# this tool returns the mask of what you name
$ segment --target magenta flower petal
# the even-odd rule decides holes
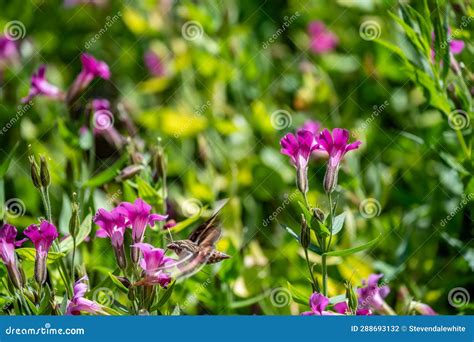
[[[286,155],[290,157],[291,164],[297,168],[302,168],[306,167],[312,152],[317,149],[318,146],[313,134],[307,130],[301,129],[297,131],[296,136],[290,132],[282,138],[280,142],[281,146],[282,146],[281,153]]]
[[[91,300],[84,298],[85,295],[88,289],[88,287],[86,283],[88,280],[87,276],[84,276],[75,283],[74,288],[74,294],[72,300],[68,301],[66,315],[80,315],[82,311],[91,314],[105,314],[101,305]]]
[[[164,75],[165,73],[164,67],[161,58],[154,52],[150,50],[145,53],[144,57],[144,61],[147,68],[149,72],[152,76],[159,77]]]
[[[81,60],[83,68],[83,72],[86,74],[90,74],[93,78],[98,77],[108,80],[111,75],[108,65],[104,62],[96,59],[91,55],[85,53],[81,55]]]
[[[45,77],[46,67],[45,65],[41,65],[36,73],[32,75],[31,82],[30,90],[27,96],[22,99],[22,102],[25,103],[31,101],[35,97],[41,95],[48,97],[52,99],[58,99],[62,98],[62,92],[55,86],[51,84],[47,81]]]
[[[109,237],[113,246],[119,248],[123,246],[124,235],[125,231],[126,223],[125,218],[116,208],[110,212],[102,208],[97,211],[97,212],[94,218],[94,223],[98,225],[101,228],[96,232],[96,236],[102,238]]]
[[[0,229],[0,257],[5,265],[10,265],[15,263],[15,255],[14,251],[15,247],[19,247],[25,240],[16,241],[17,231],[16,227],[12,225],[8,224],[4,224]]]
[[[152,245],[145,243],[137,243],[131,246],[137,248],[142,252],[142,257],[139,263],[144,272],[145,276],[143,283],[149,285],[158,284],[163,287],[166,287],[171,281],[171,277],[167,273],[163,271],[163,267],[168,265],[174,261],[174,260],[165,256],[163,249],[153,247]]]
[[[319,293],[313,293],[310,298],[310,302],[309,303],[311,308],[313,312],[322,314],[321,313],[325,310],[329,303],[329,299],[325,296]]]
[[[333,51],[337,46],[339,41],[337,36],[332,32],[328,30],[323,22],[319,21],[312,21],[308,26],[308,31],[310,38],[310,47],[313,52],[317,54],[322,54]]]
[[[450,45],[450,52],[454,54],[460,54],[463,50],[465,46],[465,45],[464,41],[460,40],[451,40]]]
[[[367,281],[362,282],[363,287],[357,289],[358,298],[359,302],[359,308],[364,309],[368,309],[381,310],[384,304],[384,298],[389,294],[390,290],[389,286],[383,285],[379,286],[378,282],[383,278],[383,274],[373,274],[369,276]]]
[[[41,257],[45,257],[47,254],[54,240],[58,238],[58,233],[56,227],[51,223],[45,220],[42,220],[39,226],[34,224],[27,227],[24,232],[24,235],[28,237],[33,243],[35,247],[37,254]]]

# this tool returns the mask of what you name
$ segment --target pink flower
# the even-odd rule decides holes
[[[47,81],[45,77],[46,67],[45,65],[41,65],[36,73],[32,75],[30,89],[28,95],[22,99],[22,103],[26,103],[30,101],[35,97],[41,95],[48,97],[52,99],[62,99],[63,95],[59,88],[51,84]]]
[[[18,62],[19,58],[19,53],[17,45],[14,40],[13,40],[7,36],[0,36],[0,70],[7,66],[13,65]]]
[[[32,241],[34,245],[36,250],[35,265],[35,278],[40,285],[44,284],[46,277],[47,270],[46,267],[46,263],[49,250],[54,241],[54,240],[58,238],[58,233],[56,227],[51,223],[45,220],[42,220],[39,226],[34,224],[29,226],[25,229],[24,234]]]
[[[334,315],[334,313],[329,311],[325,310],[329,304],[329,299],[325,296],[322,294],[316,292],[311,295],[309,302],[309,306],[311,307],[311,311],[304,312],[301,314],[306,316],[311,315],[315,315],[319,316],[330,315]]]
[[[98,77],[107,80],[110,78],[111,74],[108,65],[104,62],[96,59],[91,55],[84,53],[81,55],[82,69],[78,76],[77,76],[68,92],[67,97],[68,103],[77,96],[91,83],[94,78]]]
[[[151,50],[150,50],[145,53],[144,57],[144,61],[147,68],[149,72],[152,76],[159,77],[164,75],[165,74],[165,70],[161,59],[156,53]]]
[[[333,51],[337,47],[338,43],[338,37],[332,32],[327,29],[325,25],[322,21],[312,21],[308,26],[308,31],[310,38],[310,47],[313,52],[317,54],[322,54]]]
[[[116,208],[109,212],[101,207],[97,212],[94,218],[94,223],[100,227],[96,232],[96,236],[100,238],[110,238],[112,246],[113,246],[117,262],[120,268],[124,269],[126,266],[126,259],[124,251],[124,235],[126,227],[126,219]]]
[[[23,278],[19,270],[15,253],[15,247],[19,247],[27,239],[16,241],[17,229],[12,225],[8,224],[4,224],[0,229],[0,257],[5,265],[7,269],[9,276],[13,283],[17,288],[21,288],[23,285]]]
[[[357,289],[358,298],[359,304],[359,308],[363,309],[367,309],[382,310],[384,305],[384,299],[390,292],[390,288],[385,285],[378,285],[379,279],[383,278],[383,274],[371,274],[367,281],[362,281],[363,287]]]
[[[338,303],[333,306],[334,310],[339,313],[344,315],[351,312],[350,311],[348,305],[346,301],[345,301]],[[372,315],[372,311],[369,309],[362,309],[358,308],[356,311],[356,315]]]
[[[171,277],[165,272],[163,270],[164,267],[174,262],[174,260],[165,256],[164,250],[159,248],[155,248],[151,245],[146,243],[137,243],[131,246],[138,249],[142,252],[142,257],[140,260],[140,266],[143,270],[145,275],[143,280],[139,282],[139,285],[151,285],[158,284],[163,287],[166,287],[171,281]]]
[[[117,211],[121,213],[126,219],[126,225],[131,227],[132,231],[132,238],[134,245],[142,242],[147,225],[153,226],[156,221],[162,221],[166,219],[167,215],[152,214],[151,211],[152,207],[145,202],[141,198],[137,198],[134,203],[123,202],[117,207]],[[132,260],[137,263],[139,255],[136,248],[132,248]]]
[[[319,149],[326,151],[328,153],[329,157],[327,168],[324,180],[324,190],[329,193],[333,191],[337,184],[338,173],[341,162],[345,154],[349,151],[356,149],[360,146],[361,142],[357,141],[348,145],[349,137],[349,131],[345,129],[335,128],[332,133],[329,130],[325,129],[321,132],[318,139]]]
[[[307,165],[312,152],[318,148],[316,140],[313,134],[310,131],[301,129],[297,131],[296,135],[289,133],[280,140],[281,147],[282,145],[281,153],[290,156],[290,161],[297,170],[297,184],[299,189],[302,193],[306,193],[308,191],[307,180]]]
[[[88,289],[86,282],[88,281],[88,277],[84,276],[75,283],[74,288],[74,294],[72,300],[68,301],[66,315],[80,315],[82,311],[91,314],[106,314],[103,309],[101,305],[91,300],[84,298],[84,296]]]

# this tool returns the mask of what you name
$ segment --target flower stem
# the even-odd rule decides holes
[[[327,269],[326,258],[327,258],[326,254],[323,253],[322,258],[322,294],[325,296],[327,296],[328,289],[327,288]]]
[[[305,256],[309,272],[311,277],[312,283],[313,292],[318,291],[319,291],[319,285],[315,279],[314,276],[313,272],[309,259],[308,255],[308,251],[305,247],[304,252],[305,252]]]

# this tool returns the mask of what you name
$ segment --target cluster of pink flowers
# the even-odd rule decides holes
[[[309,159],[314,151],[323,151],[329,157],[328,161],[327,168],[324,180],[324,188],[327,193],[333,192],[337,184],[338,172],[343,158],[347,152],[357,149],[361,143],[359,140],[349,144],[349,131],[341,128],[336,128],[331,132],[327,129],[321,130],[321,124],[314,122],[308,122],[302,128],[297,130],[296,135],[289,133],[282,138],[280,142],[282,148],[280,152],[290,157],[290,161],[297,171],[297,181],[298,189],[305,194],[308,190],[307,172]]]
[[[114,250],[117,262],[120,268],[126,269],[126,258],[124,250],[124,235],[127,228],[131,228],[133,244],[131,250],[131,261],[136,264],[139,263],[143,270],[145,277],[142,283],[150,285],[158,284],[165,288],[171,280],[169,276],[161,269],[173,260],[164,256],[164,250],[152,246],[143,242],[146,229],[149,226],[154,226],[156,222],[166,220],[167,215],[162,215],[151,213],[151,206],[146,203],[142,199],[138,198],[134,203],[122,202],[117,207],[110,211],[103,209],[99,209],[94,218],[94,222],[100,227],[96,232],[96,236],[100,238],[110,238],[112,246]],[[142,254],[142,258],[140,261],[140,254]]]
[[[309,301],[310,311],[303,312],[302,315],[309,316],[344,315],[372,315],[375,313],[393,314],[393,311],[384,300],[390,292],[390,288],[386,285],[378,283],[383,278],[383,274],[371,274],[368,279],[362,281],[362,287],[358,288],[356,293],[357,299],[357,308],[352,313],[347,300],[332,305],[332,310],[328,310],[330,303],[329,298],[320,293],[316,292],[311,295]],[[438,314],[432,308],[425,304],[421,303],[415,303],[417,304],[412,308],[423,315],[434,315]]]

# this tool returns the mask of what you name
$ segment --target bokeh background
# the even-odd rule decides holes
[[[28,93],[30,78],[41,64],[47,64],[47,80],[65,90],[81,70],[80,53],[87,52],[110,65],[111,81],[95,80],[81,98],[82,104],[94,98],[106,98],[114,104],[115,125],[124,136],[128,136],[122,116],[125,111],[136,125],[135,148],[151,161],[159,138],[168,160],[168,211],[175,221],[196,222],[196,210],[208,211],[218,199],[230,198],[220,217],[224,234],[217,247],[233,257],[229,260],[203,270],[175,287],[169,310],[186,314],[295,314],[308,309],[289,298],[289,288],[308,298],[311,292],[303,251],[282,227],[286,225],[299,232],[299,211],[294,169],[280,152],[279,139],[311,120],[319,121],[325,128],[346,127],[363,146],[346,158],[340,173],[338,209],[346,212],[345,228],[335,241],[337,248],[347,248],[382,236],[372,249],[346,257],[329,258],[330,296],[344,294],[343,280],[351,279],[356,286],[371,273],[383,273],[392,291],[386,301],[396,306],[398,290],[406,288],[415,300],[423,301],[442,314],[473,313],[469,299],[459,306],[449,300],[451,290],[462,287],[464,296],[472,293],[474,276],[472,155],[465,156],[458,142],[457,130],[426,91],[426,82],[407,68],[403,59],[378,41],[383,40],[411,55],[417,55],[395,17],[403,16],[396,1],[236,1],[117,1],[97,0],[94,4],[78,1],[1,1],[0,28],[15,20],[24,24],[20,59],[2,72],[0,99],[0,126],[5,126],[21,110],[20,99]],[[39,97],[0,138],[0,160],[4,161],[17,144],[8,172],[2,176],[2,201],[21,199],[21,215],[3,215],[22,229],[43,215],[41,201],[29,178],[28,153],[45,154],[49,158],[53,183],[51,190],[53,209],[60,230],[66,235],[72,194],[93,178],[86,188],[94,194],[88,203],[83,203],[82,215],[121,200],[132,200],[138,194],[136,185],[103,176],[110,169],[113,175],[128,164],[129,146],[116,147],[98,139],[95,172],[85,176],[81,172],[81,159],[87,160],[88,148],[79,131],[85,105],[69,112],[64,104]],[[108,274],[116,268],[108,242],[92,236],[81,248],[80,255],[94,289],[112,288]],[[463,68],[463,76],[447,75],[445,89],[460,76],[472,91],[472,22],[455,37],[467,43],[462,53],[456,56]],[[327,205],[322,184],[325,168],[325,159],[316,156],[310,163],[310,203],[323,208]],[[439,7],[454,29],[474,13],[467,1],[428,3],[434,14]],[[318,20],[338,38],[336,47],[323,52],[314,51],[308,25]],[[472,105],[468,96],[467,122],[461,130],[470,151]],[[146,197],[159,209],[163,205],[159,190]],[[151,52],[159,64],[150,70],[143,56]],[[150,242],[161,244],[160,231],[149,235]],[[184,226],[173,236],[184,238],[191,229]],[[410,3],[421,12],[423,1]],[[319,257],[311,254],[311,261],[319,265]]]

